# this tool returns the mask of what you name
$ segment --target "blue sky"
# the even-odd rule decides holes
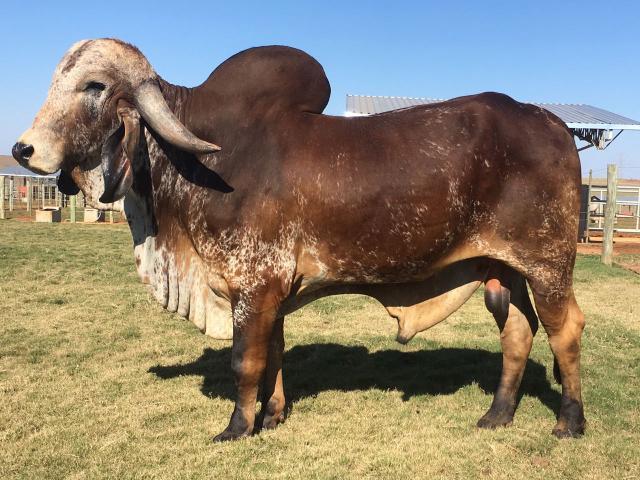
[[[417,96],[444,98],[490,90],[506,93],[521,101],[588,103],[640,120],[640,2],[564,1],[366,1],[170,1],[45,2],[2,0],[0,18],[4,19],[0,59],[4,72],[0,80],[0,153],[8,153],[17,136],[29,126],[46,94],[53,69],[66,49],[78,39],[114,36],[136,44],[147,56],[159,74],[171,82],[191,86],[201,83],[217,64],[242,49],[257,45],[284,44],[304,49],[322,62],[332,86],[332,98],[327,113],[343,114],[346,94]],[[587,151],[582,155],[584,172],[593,167],[595,175],[604,175],[607,163],[618,163],[623,176],[640,178],[640,132],[626,132],[604,152]]]

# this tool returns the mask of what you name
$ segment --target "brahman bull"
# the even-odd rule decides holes
[[[91,202],[105,209],[121,197],[131,227],[138,273],[167,309],[189,317],[205,332],[218,337],[233,335],[232,362],[238,393],[229,425],[215,440],[235,439],[282,422],[285,402],[282,384],[283,316],[320,296],[354,291],[376,297],[399,322],[398,340],[404,342],[458,309],[484,281],[486,305],[499,323],[503,353],[503,372],[491,407],[477,424],[491,428],[512,422],[518,390],[538,322],[527,292],[528,283],[555,357],[555,375],[562,385],[561,407],[553,433],[559,437],[581,435],[585,426],[579,371],[580,338],[585,323],[572,289],[579,207],[580,165],[572,135],[562,121],[546,110],[491,92],[357,119],[322,115],[331,91],[320,63],[300,50],[277,46],[247,49],[222,63],[200,87],[188,88],[172,85],[160,78],[137,48],[116,39],[101,39],[74,44],[57,67],[47,99],[35,119],[13,148],[13,155],[23,166],[42,174],[61,170],[61,188],[80,188]],[[263,407],[256,420],[255,407],[260,383]]]

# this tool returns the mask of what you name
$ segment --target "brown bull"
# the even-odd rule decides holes
[[[485,299],[500,328],[504,359],[502,376],[491,407],[478,423],[485,428],[511,423],[518,390],[538,322],[526,290],[529,283],[540,320],[548,334],[562,388],[562,403],[554,433],[559,437],[581,435],[585,426],[579,374],[580,337],[585,321],[571,290],[579,205],[580,163],[571,134],[560,120],[545,110],[491,92],[364,118],[322,116],[331,91],[321,65],[303,52],[285,47],[254,48],[240,53],[221,64],[202,85],[189,89],[162,81],[136,47],[109,39],[79,42],[64,56],[55,73],[48,97],[31,127],[14,147],[14,156],[25,166],[41,173],[62,170],[60,184],[65,189],[77,184],[94,204],[104,208],[122,197],[131,228],[138,272],[166,308],[189,317],[205,332],[220,337],[233,333],[232,365],[238,392],[231,423],[215,440],[236,439],[282,422],[285,402],[282,384],[283,316],[320,296],[355,291],[376,297],[399,322],[398,340],[405,342],[455,311],[485,281]],[[255,405],[260,384],[262,388],[262,409],[256,422]]]

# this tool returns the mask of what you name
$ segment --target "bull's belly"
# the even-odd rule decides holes
[[[408,249],[399,244],[396,249],[387,249],[373,248],[364,252],[357,252],[340,257],[336,256],[328,258],[324,265],[324,280],[332,283],[363,284],[394,284],[423,281],[431,277],[444,268],[451,264],[474,257],[483,256],[476,249],[466,245],[452,247],[454,239],[448,239],[441,242],[431,242],[420,246],[417,242]]]
[[[485,258],[474,258],[451,264],[424,279],[399,283],[358,283],[326,280],[309,283],[285,301],[280,310],[281,315],[289,314],[322,297],[340,294],[362,294],[376,299],[386,308],[388,313],[398,321],[398,329],[397,340],[405,344],[417,333],[425,330],[445,319],[469,299],[485,279],[492,261]]]

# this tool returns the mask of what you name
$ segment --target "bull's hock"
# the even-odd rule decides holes
[[[47,207],[42,209],[36,210],[35,222],[42,223],[60,223],[62,218],[61,211],[60,207]]]

